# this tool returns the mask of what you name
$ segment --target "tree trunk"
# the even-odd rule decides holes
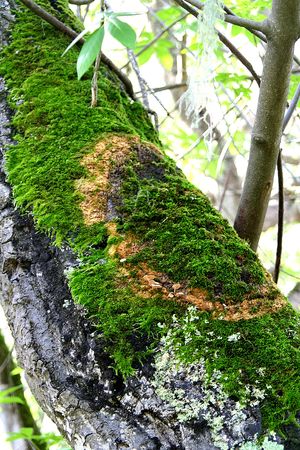
[[[255,122],[253,127],[249,162],[241,199],[234,226],[240,237],[249,241],[252,249],[256,250],[262,229],[272,187],[275,169],[280,147],[284,114],[287,102],[290,74],[291,74],[295,43],[299,37],[300,21],[300,5],[298,0],[290,0],[286,2],[279,0],[273,0],[272,10],[268,22],[268,40]]]
[[[299,318],[280,293],[253,253],[203,195],[186,181],[182,174],[160,149],[159,141],[143,108],[127,98],[116,75],[103,66],[99,80],[99,107],[89,108],[90,79],[77,82],[74,64],[78,55],[75,49],[64,60],[59,59],[69,40],[18,4],[16,22],[12,23],[10,44],[3,50],[0,68],[9,92],[1,85],[1,148],[5,150],[5,166],[14,194],[14,200],[23,212],[15,210],[10,189],[2,172],[0,192],[0,219],[2,303],[16,342],[18,357],[34,395],[74,449],[188,449],[207,450],[240,448],[247,442],[254,442],[258,436],[284,443],[286,450],[300,444],[299,431],[291,424],[300,409],[299,390]],[[76,26],[63,1],[49,2],[38,2],[50,12]],[[2,0],[1,31],[5,37],[12,4]],[[12,119],[7,100],[16,113]],[[279,431],[285,431],[285,440],[279,437]]]
[[[2,434],[8,436],[8,433],[19,431],[21,427],[28,427],[33,429],[33,434],[36,435],[41,434],[31,413],[25,397],[20,375],[11,373],[16,366],[12,358],[12,354],[9,350],[1,333],[0,334],[0,380],[1,390],[4,389],[20,387],[19,389],[12,394],[17,397],[24,403],[22,404],[14,403],[1,405],[0,421]],[[30,442],[20,439],[11,443],[13,450],[31,450],[32,446]],[[42,450],[46,449],[46,444],[38,444],[37,448]]]

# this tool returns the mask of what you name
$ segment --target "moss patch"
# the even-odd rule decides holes
[[[86,174],[86,170],[80,163],[82,156],[92,150],[103,133],[115,132],[140,135],[143,139],[157,141],[157,136],[141,106],[133,104],[120,89],[118,80],[102,65],[99,81],[99,107],[90,109],[90,74],[82,81],[78,82],[76,78],[76,60],[79,52],[73,48],[62,59],[61,55],[70,40],[27,10],[21,7],[17,14],[17,21],[12,31],[12,42],[1,54],[0,73],[4,76],[10,92],[9,100],[12,107],[17,110],[13,123],[19,133],[15,137],[17,144],[11,148],[7,155],[6,163],[10,181],[14,189],[14,196],[16,203],[20,208],[32,211],[39,227],[47,232],[51,232],[58,242],[82,226],[83,221],[82,214],[78,205],[82,197],[74,188],[74,182]],[[38,3],[74,27],[74,19],[66,19],[65,14],[52,9],[46,0]],[[57,1],[56,6],[63,11],[67,2]],[[136,112],[138,120],[133,118]]]
[[[187,365],[204,357],[207,372],[220,371],[222,384],[228,393],[245,400],[245,385],[270,386],[261,402],[265,427],[278,428],[292,418],[300,408],[299,387],[299,319],[295,312],[290,309],[247,244],[239,239],[234,231],[203,195],[186,181],[173,162],[163,156],[155,144],[159,145],[157,136],[141,106],[128,100],[120,88],[119,81],[103,66],[99,82],[99,107],[90,109],[90,75],[80,82],[76,80],[75,65],[78,52],[74,48],[62,59],[61,54],[70,41],[24,8],[19,9],[12,34],[12,42],[1,55],[0,70],[10,90],[9,100],[16,113],[14,120],[16,144],[7,151],[6,164],[16,203],[22,210],[33,213],[38,228],[53,236],[58,244],[66,240],[81,259],[81,265],[68,276],[74,299],[84,305],[104,338],[116,371],[127,377],[156,349],[162,337],[172,330],[173,345],[178,357]],[[53,10],[45,0],[39,0],[42,6],[69,22],[65,1],[55,2],[61,12]],[[185,326],[187,306],[189,302],[209,311],[196,313],[197,319]],[[174,328],[174,314],[180,326]],[[72,26],[79,26],[71,18]]]

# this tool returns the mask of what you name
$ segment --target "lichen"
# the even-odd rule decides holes
[[[284,446],[280,444],[275,441],[273,441],[267,437],[265,437],[265,438],[261,443],[257,442],[248,442],[244,444],[240,447],[240,450],[284,450]]]
[[[226,431],[231,427],[235,432],[236,438],[242,441],[243,431],[243,415],[245,411],[259,406],[262,414],[264,430],[278,430],[282,425],[293,421],[300,405],[300,376],[298,368],[300,367],[300,340],[299,331],[300,319],[289,306],[274,314],[267,314],[260,318],[235,322],[225,322],[221,320],[212,320],[210,313],[204,312],[200,313],[195,307],[190,307],[182,318],[174,317],[172,325],[164,326],[166,333],[162,339],[155,361],[156,373],[155,371],[154,385],[158,394],[176,409],[179,419],[199,418],[199,414],[204,416],[211,428],[214,439],[226,442]],[[201,382],[198,388],[200,400],[194,404],[189,397],[191,395],[189,383],[193,384]],[[176,377],[184,380],[187,391],[176,389]],[[235,429],[235,419],[238,415],[240,430]],[[217,417],[219,421],[217,428],[215,421]],[[225,448],[234,448],[235,444]]]
[[[187,181],[172,161],[163,155],[157,135],[141,105],[128,99],[115,76],[102,64],[99,80],[99,105],[90,109],[90,73],[78,82],[75,69],[78,50],[74,47],[62,60],[61,55],[69,40],[20,5],[12,32],[12,41],[0,56],[0,70],[10,91],[9,102],[16,112],[13,122],[16,131],[15,142],[6,152],[6,167],[17,207],[33,215],[37,228],[52,236],[56,244],[68,243],[80,261],[80,265],[68,273],[69,283],[74,300],[82,304],[98,330],[116,371],[125,377],[132,374],[147,359],[162,351],[163,338],[172,342],[174,359],[186,367],[195,367],[196,376],[200,377],[199,363],[205,372],[204,389],[218,374],[219,394],[240,404],[261,406],[264,429],[278,430],[293,420],[300,409],[299,378],[299,318],[286,302],[246,242],[240,240],[228,223],[210,204],[207,198]],[[40,4],[74,27],[80,27],[67,11],[65,1],[57,0],[55,10],[44,0],[39,0]],[[190,420],[191,412],[185,410],[181,391],[175,395],[179,420]],[[222,424],[211,415],[205,418],[215,429]],[[193,313],[195,320],[190,320],[186,309],[191,303],[197,306]]]

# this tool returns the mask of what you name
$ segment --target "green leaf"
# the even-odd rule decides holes
[[[9,437],[5,440],[8,442],[14,441],[20,439],[27,439],[31,440],[33,435],[33,428],[27,427],[23,427],[17,432],[13,432],[9,433]]]
[[[115,17],[109,17],[108,24],[107,23],[109,33],[124,46],[130,49],[134,48],[136,43],[136,34],[132,27],[131,26]]]
[[[1,397],[0,400],[0,404],[12,404],[16,403],[20,404],[24,404],[24,401],[20,398],[16,396],[8,396],[6,397]]]
[[[21,374],[23,371],[24,370],[20,367],[15,367],[10,373],[12,376]]]
[[[66,49],[63,53],[62,56],[62,57],[77,43],[88,31],[89,30],[85,29],[80,33],[78,35],[71,43]]]
[[[164,68],[169,71],[172,69],[173,65],[173,58],[168,47],[162,46],[157,46],[156,51],[157,56]]]
[[[151,46],[153,47],[150,47],[141,54],[138,58],[138,64],[141,65],[145,64],[151,57],[155,52],[155,47]]]
[[[104,37],[104,27],[102,27],[93,32],[87,39],[82,48],[79,55],[77,62],[77,71],[78,79],[80,80],[82,76],[86,73],[93,63],[101,49]]]
[[[17,385],[19,386],[14,386],[0,391],[0,400],[2,397],[6,397],[7,395],[17,391],[21,389],[22,387],[22,385]]]
[[[174,6],[170,6],[170,7],[160,9],[160,10],[156,12],[156,15],[162,20],[168,24],[168,23],[173,21],[180,17],[182,14],[182,10],[178,7]]]

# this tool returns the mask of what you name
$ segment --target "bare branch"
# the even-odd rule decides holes
[[[268,35],[269,26],[268,25],[268,21],[267,19],[263,21],[255,21],[248,19],[243,18],[235,15],[228,14],[224,17],[225,22],[242,27],[243,27],[251,31],[255,30],[265,34],[266,35]]]
[[[129,61],[137,77],[140,87],[144,106],[149,110],[150,108],[148,96],[147,91],[147,84],[143,77],[142,76],[135,56],[132,50],[128,49],[127,51],[129,59]]]
[[[283,131],[284,131],[292,116],[295,110],[299,100],[300,96],[300,82],[299,84],[292,100],[287,111],[286,112],[283,123]]]
[[[154,92],[161,92],[167,90],[171,90],[180,88],[188,86],[187,85],[187,83],[176,83],[178,84],[173,84],[160,87],[154,88],[153,89]]]
[[[88,5],[95,1],[96,0],[69,0],[69,3],[72,4],[81,6],[82,5]]]
[[[276,259],[275,263],[275,267],[273,277],[276,284],[278,281],[280,270],[282,251],[283,232],[284,210],[284,182],[283,175],[281,149],[278,155],[277,163],[278,185],[278,223],[277,242]]]
[[[252,75],[257,84],[260,85],[260,79],[259,75],[258,75],[250,62],[232,43],[227,37],[220,32],[218,30],[218,35],[220,40],[236,57],[248,70]]]

